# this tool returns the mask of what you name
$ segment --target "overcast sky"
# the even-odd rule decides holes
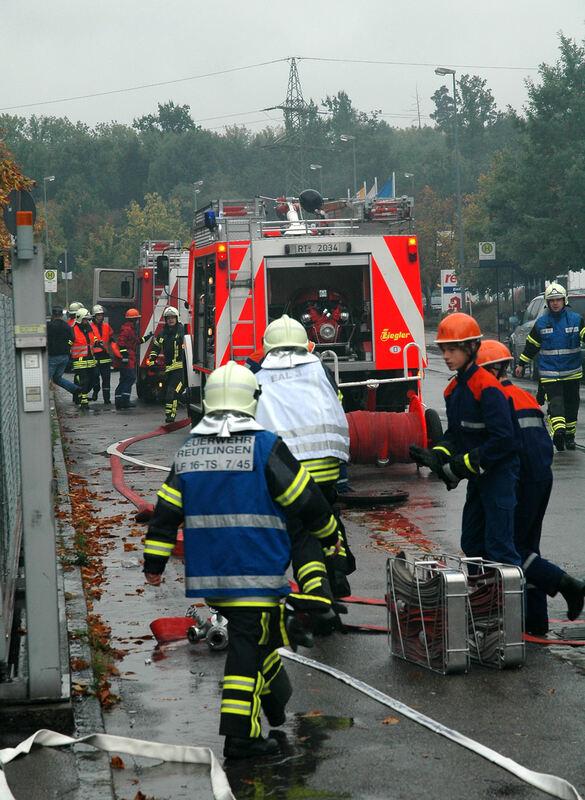
[[[525,78],[538,80],[537,65],[558,60],[559,31],[581,44],[585,38],[585,3],[581,0],[444,0],[295,0],[291,2],[258,0],[207,2],[197,0],[55,0],[0,1],[2,25],[0,114],[63,116],[90,124],[115,121],[130,125],[133,119],[156,111],[158,101],[190,105],[192,118],[203,127],[220,130],[226,125],[240,123],[255,130],[282,122],[282,112],[261,110],[285,101],[290,57],[296,56],[304,99],[319,101],[344,89],[360,111],[381,110],[387,123],[403,127],[417,122],[417,98],[422,123],[429,123],[434,106],[429,98],[441,83],[452,81],[434,75],[434,66],[446,66],[485,78],[500,110],[509,105],[520,111],[526,100]]]

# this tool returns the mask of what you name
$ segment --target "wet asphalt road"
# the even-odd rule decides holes
[[[133,412],[116,413],[97,402],[87,416],[80,416],[65,393],[58,390],[63,435],[70,471],[89,480],[93,518],[106,522],[123,514],[110,531],[103,527],[110,548],[102,557],[104,573],[103,593],[92,609],[112,628],[112,645],[125,652],[110,690],[121,698],[118,705],[104,714],[106,732],[156,741],[210,746],[221,760],[222,739],[217,732],[223,656],[204,645],[181,642],[156,649],[148,624],[158,617],[182,616],[189,604],[183,596],[182,563],[171,558],[162,587],[147,586],[141,577],[141,527],[134,522],[134,506],[113,490],[106,448],[113,442],[158,428],[163,418],[162,408],[139,405]],[[224,765],[237,800],[316,798],[322,800],[439,797],[467,800],[504,797],[535,798],[546,796],[494,765],[410,721],[363,694],[311,668],[288,662],[286,666],[294,687],[287,723],[280,729],[282,753],[263,763],[245,762]],[[390,656],[386,635],[351,633],[317,641],[314,649],[299,652],[335,667],[534,770],[563,776],[585,795],[585,656],[569,647],[528,646],[525,667],[501,672],[473,665],[468,674],[444,676]],[[441,483],[409,464],[384,468],[351,466],[350,482],[354,488],[403,489],[410,493],[407,504],[375,510],[345,509],[344,519],[359,567],[350,580],[354,595],[384,598],[386,558],[401,547],[409,553],[458,551],[460,510],[464,497],[464,485],[448,494]],[[555,486],[545,525],[542,553],[576,575],[585,575],[585,549],[583,542],[585,450],[555,455]],[[147,798],[211,798],[206,770],[125,757],[125,769],[112,770],[116,800],[135,798],[140,790]],[[127,453],[152,465],[166,466],[189,428],[134,444]],[[165,472],[133,464],[124,467],[125,482],[138,494],[153,502]],[[442,392],[448,376],[438,355],[431,353],[422,398],[443,415]],[[352,605],[347,620],[361,624],[386,625],[384,608]],[[550,604],[552,617],[564,619],[564,603],[556,597]],[[585,444],[585,418],[579,424],[577,441]]]

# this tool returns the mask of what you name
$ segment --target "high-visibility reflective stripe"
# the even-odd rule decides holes
[[[571,370],[562,371],[554,370],[541,370],[540,372],[541,378],[558,379],[574,379],[582,377],[582,369],[581,367]]]
[[[443,445],[439,445],[432,448],[434,450],[440,451],[445,453],[450,456],[451,452]]]
[[[319,538],[325,538],[333,533],[337,530],[337,523],[333,515],[331,515],[327,524],[322,528],[313,532],[313,535],[315,535]]]
[[[529,335],[527,337],[527,341],[529,341],[535,346],[540,349],[541,345],[542,344]],[[520,357],[522,358],[522,354]]]
[[[246,716],[251,716],[252,708],[252,703],[249,701],[241,701],[230,699],[226,699],[221,701],[221,714],[225,713]]]
[[[226,607],[255,607],[275,607],[280,605],[282,598],[269,596],[257,597],[241,597],[228,599],[224,597],[210,597],[206,598],[209,605],[215,608]]]
[[[261,615],[261,624],[262,632],[261,636],[259,640],[259,644],[267,644],[269,637],[269,628],[270,614],[267,612],[263,612]]]
[[[144,553],[158,555],[168,557],[174,548],[174,545],[166,542],[162,542],[146,539]]]
[[[307,485],[310,479],[310,476],[306,470],[301,466],[297,474],[292,482],[286,490],[279,496],[275,498],[278,503],[285,507],[292,504],[300,495]]]
[[[544,349],[544,346],[541,350],[541,355],[545,356],[552,355],[568,355],[580,352],[580,347],[565,349]]]
[[[464,462],[469,471],[475,474],[477,473],[477,471],[471,464],[470,458],[469,457],[469,453],[468,453],[464,455]]]
[[[236,588],[245,589],[280,589],[284,586],[288,586],[288,583],[283,575],[230,575],[226,576],[188,576],[185,580],[187,589],[215,589],[220,593],[222,588],[227,589],[232,589]]]
[[[300,581],[305,577],[307,573],[322,572],[320,573],[326,574],[326,566],[321,562],[313,561],[305,564],[297,570],[297,575]]]
[[[519,417],[518,420],[520,428],[539,427],[544,427],[543,421],[539,418],[529,417]]]
[[[185,527],[191,529],[201,529],[206,528],[210,529],[242,527],[251,528],[275,529],[282,530],[286,529],[286,523],[279,517],[271,515],[253,514],[219,514],[217,515],[189,515],[185,517]]]
[[[181,494],[164,483],[157,495],[159,497],[182,510],[182,501]]]
[[[253,692],[255,684],[255,680],[249,676],[229,675],[225,675],[223,681],[223,689],[232,689],[240,691],[244,691]]]
[[[321,577],[316,577],[303,582],[302,580],[301,585],[302,591],[306,593],[311,593],[323,586],[323,581]]]
[[[485,423],[467,421],[465,420],[461,420],[460,425],[464,428],[471,430],[482,430],[486,428]]]

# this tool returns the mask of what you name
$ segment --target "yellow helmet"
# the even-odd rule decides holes
[[[243,413],[255,418],[258,397],[260,393],[259,385],[253,373],[249,370],[233,361],[229,361],[226,365],[218,368],[212,372],[205,384],[203,405],[206,414],[218,411],[233,411]]]
[[[300,322],[285,315],[275,320],[268,325],[265,331],[263,339],[263,346],[265,354],[276,348],[283,348],[287,347],[294,348],[309,349],[309,343],[306,330]]]

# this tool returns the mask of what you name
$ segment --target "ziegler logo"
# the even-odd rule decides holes
[[[380,335],[381,341],[387,341],[404,339],[409,338],[410,334],[403,332],[392,332],[388,329],[383,329]]]

